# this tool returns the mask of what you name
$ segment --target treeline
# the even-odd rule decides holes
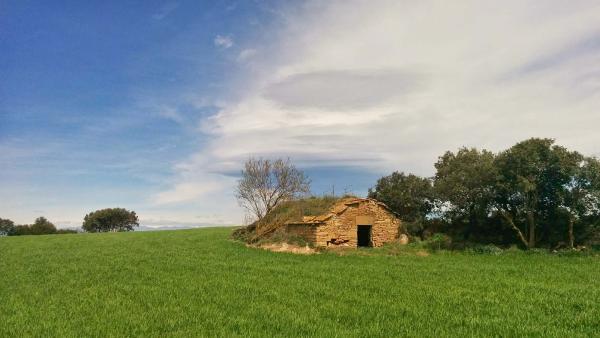
[[[4,219],[0,218],[0,236],[9,236],[32,235],[61,234],[73,233],[77,233],[77,230],[67,229],[57,229],[54,224],[49,221],[44,217],[38,217],[33,224],[15,225],[14,222],[8,219]]]
[[[428,178],[397,172],[379,179],[374,187],[369,190],[369,196],[385,203],[397,213],[407,226],[411,235],[425,238],[434,233],[443,233],[451,237],[454,242],[488,243],[502,245],[517,244],[525,248],[544,247],[550,248],[569,247],[600,242],[600,162],[597,158],[589,157],[555,144],[553,139],[533,138],[519,143],[504,151],[498,153],[472,148],[463,148],[455,152],[449,151],[439,157],[435,165],[436,172],[434,177]]]
[[[105,209],[97,210],[86,215],[82,224],[81,231],[90,232],[130,231],[139,226],[138,217],[134,211],[130,211],[122,208],[109,208]],[[49,221],[44,217],[38,217],[32,225],[16,225],[12,220],[0,218],[0,236],[40,235],[55,234],[77,233],[77,230],[69,229],[57,229],[54,224]]]

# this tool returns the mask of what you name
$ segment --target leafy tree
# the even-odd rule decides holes
[[[394,211],[404,221],[409,222],[411,227],[410,232],[414,234],[419,233],[422,229],[425,218],[432,210],[434,203],[434,195],[431,180],[427,178],[423,178],[412,174],[406,174],[402,172],[395,172],[390,175],[379,178],[374,188],[369,189],[368,196],[384,203]]]
[[[567,230],[569,247],[573,248],[575,244],[575,227],[577,226],[582,233],[586,231],[585,227],[590,226],[591,220],[600,218],[600,161],[595,158],[584,158],[577,154],[575,160],[579,160],[577,165],[573,166],[573,174],[572,179],[561,193],[561,200],[559,210],[566,214],[568,225]]]
[[[108,208],[95,211],[88,214],[84,217],[84,221],[82,227],[84,231],[91,232],[127,231],[132,231],[134,227],[139,226],[137,214],[133,211],[129,211],[123,208]]]
[[[35,235],[56,234],[57,230],[54,224],[49,221],[44,217],[38,217],[34,222],[34,224],[28,225],[18,225],[14,226],[13,231],[9,235],[17,236],[24,235]]]
[[[496,178],[496,169],[494,165],[494,154],[485,150],[480,151],[474,148],[461,148],[455,153],[449,151],[440,157],[435,165],[436,173],[434,180],[434,189],[436,196],[445,206],[445,215],[454,223],[458,222],[467,224],[466,236],[475,231],[478,226],[482,226],[489,222],[488,218],[494,198],[494,186]]]
[[[16,225],[14,228],[14,229],[10,235],[13,236],[31,235],[31,229],[30,225]]]
[[[8,219],[4,219],[0,218],[0,236],[6,236],[12,234],[14,230],[15,224],[14,226],[14,222]]]
[[[554,140],[533,138],[519,143],[498,155],[495,162],[499,174],[496,186],[495,207],[499,214],[515,232],[522,243],[529,248],[535,247],[538,240],[536,236],[541,233],[548,234],[550,225],[549,218],[558,209],[561,194],[571,181],[579,154],[569,152],[563,147],[554,145]],[[540,220],[542,225],[540,229]]]
[[[273,161],[266,159],[258,159],[250,158],[246,163],[237,187],[236,195],[238,202],[258,220],[260,220],[278,205],[282,202],[290,200],[295,198],[310,191],[310,181],[301,170],[297,169],[289,160],[278,159]]]
[[[430,180],[397,172],[378,180],[376,187],[369,191],[369,196],[385,202],[406,221],[427,220],[427,228],[435,228],[435,232],[445,232],[458,233],[471,241],[482,239],[481,234],[487,240],[514,240],[515,236],[526,248],[533,248],[540,244],[546,246],[564,243],[565,238],[571,248],[578,242],[592,243],[600,239],[600,160],[587,157],[555,144],[553,139],[532,138],[518,143],[497,155],[485,150],[480,151],[474,148],[463,148],[455,152],[447,152],[438,158],[432,189]],[[434,200],[437,207],[432,209]]]
[[[54,224],[49,221],[44,217],[38,217],[30,227],[30,234],[35,235],[52,234],[56,233],[57,230]]]

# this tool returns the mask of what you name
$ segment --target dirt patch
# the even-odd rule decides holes
[[[306,255],[319,253],[315,249],[308,246],[304,246],[304,247],[292,244],[284,243],[264,243],[266,244],[254,245],[247,245],[251,247],[258,248],[275,252],[287,252],[297,254],[304,254]]]
[[[430,253],[426,251],[422,250],[420,250],[415,253],[416,255],[417,256],[422,257],[426,257],[430,255]]]

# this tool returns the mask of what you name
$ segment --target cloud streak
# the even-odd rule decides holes
[[[175,2],[166,2],[152,17],[152,18],[159,21],[164,19],[165,18],[173,12],[179,7],[179,4]]]

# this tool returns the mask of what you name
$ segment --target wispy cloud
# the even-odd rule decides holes
[[[163,106],[158,109],[158,113],[160,116],[173,121],[180,124],[184,122],[184,117],[179,112],[177,109],[169,106]]]
[[[213,41],[215,46],[225,49],[231,48],[234,44],[234,42],[231,36],[217,35],[214,39]]]
[[[243,50],[238,54],[237,61],[240,62],[246,62],[253,58],[257,53],[257,50],[255,49],[249,48]]]
[[[538,136],[557,138],[560,143],[590,154],[599,152],[600,137],[598,133],[600,98],[600,49],[592,42],[571,50],[574,41],[583,41],[600,31],[600,3],[594,1],[564,2],[481,1],[473,3],[434,1],[358,1],[308,2],[303,11],[284,13],[278,41],[268,53],[253,63],[251,73],[228,90],[245,95],[231,98],[216,115],[203,121],[201,130],[212,140],[181,167],[176,167],[173,187],[157,195],[156,202],[173,202],[206,198],[202,191],[221,192],[231,189],[235,181],[228,174],[237,170],[248,156],[290,156],[304,167],[334,166],[358,168],[377,174],[401,169],[430,176],[436,157],[444,151],[466,145],[499,150],[527,137]],[[225,49],[233,45],[231,38],[217,36],[214,44]]]
[[[179,3],[175,2],[168,2],[161,6],[160,8],[153,16],[152,14],[152,18],[156,20],[162,20],[169,15],[179,7]]]

